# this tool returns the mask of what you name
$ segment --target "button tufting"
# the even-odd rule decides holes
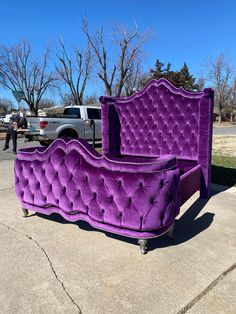
[[[175,191],[171,185],[172,180],[170,178],[175,170],[170,170],[166,178],[162,171],[157,173],[152,178],[152,174],[136,175],[119,171],[108,171],[87,163],[86,155],[80,159],[78,154],[74,151],[69,152],[61,164],[61,169],[58,165],[62,154],[60,150],[46,167],[46,182],[45,187],[42,180],[41,190],[36,193],[37,199],[41,197],[42,193],[49,195],[47,200],[55,204],[55,198],[60,196],[57,190],[61,191],[67,184],[67,194],[60,199],[60,208],[64,210],[68,206],[90,210],[89,215],[96,220],[108,223],[112,222],[116,226],[136,230],[145,223],[143,228],[149,228],[149,219],[152,226],[160,223],[159,219],[151,221],[152,213],[147,213],[149,209],[156,207],[159,212],[164,208],[163,204],[164,200],[168,206],[168,200],[162,196],[162,192],[171,191],[173,199],[177,198]],[[120,127],[117,131],[116,118],[106,112],[106,118],[110,124],[106,131],[108,138],[105,149],[112,154],[130,155],[137,156],[143,155],[152,157],[172,152],[180,157],[193,150],[197,151],[198,145],[199,121],[199,110],[192,106],[190,113],[186,115],[188,103],[195,104],[193,100],[184,98],[184,104],[180,96],[174,97],[163,88],[155,94],[151,89],[145,96],[145,100],[134,100],[128,104],[122,102],[114,105],[114,110],[119,118]],[[42,177],[41,173],[45,174],[45,170],[41,165],[38,170],[34,165],[35,174],[30,177],[29,183],[33,185],[25,188],[25,200],[30,199],[32,191],[37,183]],[[28,175],[27,167],[24,166],[23,172],[22,186]],[[149,109],[146,118],[141,114],[142,106]],[[80,170],[80,174],[76,172],[77,160]],[[54,175],[58,176],[59,171],[59,179],[54,181]],[[184,119],[180,119],[180,113],[184,113]],[[110,212],[104,216],[105,211],[103,207]],[[84,181],[84,176],[86,181],[91,181],[91,185]],[[47,192],[49,188],[53,190],[50,194]],[[160,190],[166,183],[166,189]],[[157,202],[160,196],[163,202]],[[191,122],[191,129],[186,126]],[[186,145],[187,138],[190,143]],[[138,203],[142,197],[142,203]],[[108,207],[103,206],[107,202]],[[193,110],[196,115],[192,116]],[[126,189],[121,188],[122,184]],[[124,220],[118,216],[126,218]],[[195,136],[190,135],[194,132]],[[103,186],[104,182],[108,185]],[[126,212],[125,206],[128,207]]]
[[[153,205],[154,203],[154,197],[151,197],[150,200],[150,204]]]

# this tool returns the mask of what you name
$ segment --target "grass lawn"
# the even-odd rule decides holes
[[[102,154],[102,147],[95,147],[95,149],[96,149],[98,153]]]
[[[213,156],[212,157],[212,182],[218,184],[229,186],[236,186],[236,157],[231,157],[219,155],[215,155]]]

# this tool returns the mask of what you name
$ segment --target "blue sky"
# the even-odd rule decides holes
[[[35,54],[39,56],[47,44],[53,42],[62,37],[68,45],[78,44],[82,41],[79,27],[81,16],[86,14],[91,28],[94,29],[102,25],[109,27],[113,22],[132,26],[134,20],[138,20],[140,30],[150,29],[156,36],[145,47],[145,58],[143,64],[143,70],[153,67],[157,58],[165,62],[170,61],[174,69],[179,69],[185,61],[194,75],[198,77],[204,70],[204,63],[210,56],[214,58],[222,52],[226,52],[230,62],[236,65],[236,3],[232,0],[198,1],[184,0],[145,0],[121,0],[117,1],[99,0],[69,0],[65,1],[57,0],[42,0],[38,1],[20,0],[0,0],[0,45],[12,45],[23,39],[29,40],[32,44]],[[12,96],[8,93],[0,89],[0,97]],[[87,93],[97,88],[92,82],[89,86]],[[105,93],[101,87],[98,91],[98,95]]]

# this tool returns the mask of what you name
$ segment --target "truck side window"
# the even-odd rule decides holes
[[[91,108],[87,108],[88,119],[101,119],[101,109],[93,108],[95,109]]]
[[[81,118],[80,109],[81,108],[65,108],[64,111],[64,115],[72,116],[76,116],[77,118]]]

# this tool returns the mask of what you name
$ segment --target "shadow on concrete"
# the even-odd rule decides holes
[[[160,237],[149,240],[148,251],[151,251],[156,249],[165,247],[178,245],[187,241],[196,236],[205,230],[210,226],[213,221],[215,213],[206,212],[201,216],[197,218],[197,217],[210,199],[211,198],[206,199],[198,198],[182,215],[179,219],[176,219],[174,237],[174,239],[170,239],[166,234]],[[91,232],[92,231],[101,232],[107,236],[116,240],[123,241],[132,244],[137,244],[137,239],[130,238],[118,235],[108,232],[104,231],[94,228],[84,221],[71,222],[67,221],[62,217],[58,214],[52,214],[48,216],[38,213],[36,215],[44,219],[48,219],[60,223],[65,224],[72,223],[78,226],[80,229]],[[216,189],[213,185],[212,193],[211,196],[215,195],[224,191],[228,189],[228,187],[220,186],[216,186]]]
[[[231,187],[235,185],[236,185],[236,169],[234,168],[229,168],[220,166],[212,165],[212,182],[213,182],[220,185],[225,185]]]

